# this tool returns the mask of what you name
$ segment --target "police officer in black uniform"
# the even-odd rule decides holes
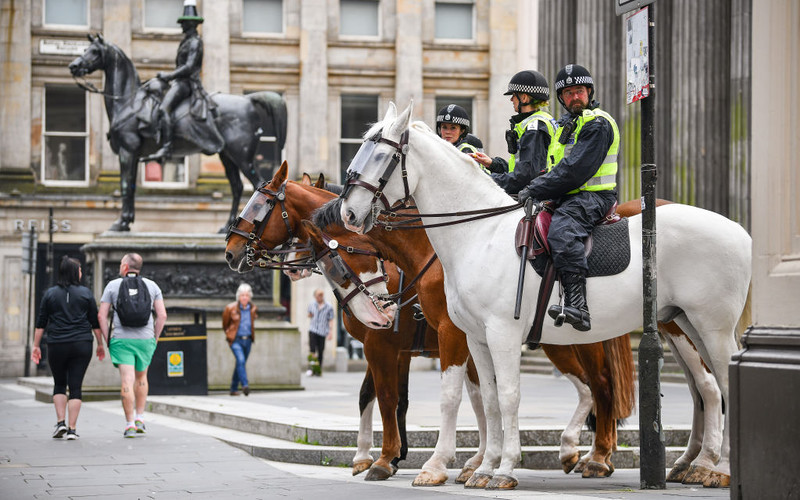
[[[194,91],[204,95],[200,78],[203,56],[203,43],[197,31],[197,26],[205,21],[198,13],[196,6],[196,0],[184,0],[184,8],[183,15],[178,18],[177,22],[181,25],[184,37],[179,46],[176,59],[176,69],[170,72],[157,72],[157,78],[166,82],[170,82],[170,87],[159,107],[158,120],[160,125],[162,146],[158,151],[143,159],[145,161],[162,159],[171,156],[174,132],[172,112],[185,99],[190,97]]]
[[[594,101],[594,83],[588,69],[576,64],[570,64],[559,70],[554,87],[559,101],[568,112],[562,119],[549,152],[547,172],[537,177],[518,194],[519,201],[524,203],[529,197],[538,200],[555,200],[557,204],[550,227],[548,239],[554,263],[564,289],[564,304],[551,306],[548,312],[554,319],[563,314],[566,321],[579,331],[588,331],[591,327],[586,295],[587,262],[585,257],[584,239],[613,206],[617,198],[616,186],[617,156],[619,150],[620,134],[615,120]]]
[[[438,135],[452,144],[461,151],[467,154],[475,153],[483,150],[483,145],[479,138],[470,133],[471,124],[469,115],[464,108],[455,104],[449,104],[441,109],[438,113],[436,119],[436,131]]]
[[[492,158],[482,153],[474,154],[473,158],[490,171],[495,182],[510,194],[517,194],[519,190],[528,185],[530,181],[546,169],[548,148],[556,128],[556,122],[546,110],[549,104],[549,91],[547,79],[540,73],[532,70],[523,70],[512,76],[504,95],[510,95],[516,114],[510,118],[510,129],[506,131],[506,139],[508,146],[508,151],[512,156],[507,161],[499,157]]]

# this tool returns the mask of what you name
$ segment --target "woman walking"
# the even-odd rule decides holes
[[[106,355],[97,317],[97,305],[91,291],[79,283],[82,276],[80,262],[76,259],[64,256],[60,262],[57,286],[49,288],[44,294],[35,326],[35,337],[31,358],[37,365],[41,359],[40,345],[43,335],[47,333],[48,360],[54,379],[53,400],[57,417],[57,422],[52,437],[56,438],[77,439],[76,426],[82,402],[82,382],[92,355],[92,331],[98,342],[96,353],[98,360],[102,361]]]
[[[250,285],[243,283],[238,287],[236,295],[237,301],[227,305],[223,312],[223,328],[226,338],[235,357],[236,365],[233,373],[230,391],[231,396],[239,395],[239,387],[240,383],[245,396],[249,395],[250,391],[246,368],[246,364],[254,339],[254,321],[257,317],[257,307],[251,303],[252,291]]]

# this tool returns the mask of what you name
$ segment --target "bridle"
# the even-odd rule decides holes
[[[334,285],[333,292],[339,303],[348,316],[353,315],[347,305],[359,292],[365,294],[377,310],[383,311],[385,307],[380,304],[381,296],[372,292],[368,288],[373,285],[381,282],[388,283],[389,278],[385,268],[383,257],[377,252],[355,248],[351,246],[340,247],[339,242],[323,232],[322,236],[325,246],[319,253],[312,247],[313,262],[321,269],[328,280],[342,289],[346,288],[348,280],[355,285],[355,289],[345,296]],[[360,254],[378,258],[381,275],[364,282],[360,279],[358,275],[345,261],[338,252],[341,247],[350,254]]]
[[[264,182],[256,190],[240,214],[229,228],[226,237],[226,243],[230,238],[232,234],[237,234],[246,240],[247,264],[252,267],[256,264],[262,268],[289,270],[298,270],[311,269],[315,267],[310,256],[289,261],[285,260],[288,254],[300,252],[307,252],[311,250],[310,246],[301,246],[291,245],[297,237],[292,229],[285,204],[286,196],[286,182],[282,183],[278,191],[272,191],[266,187],[268,183]],[[272,248],[268,247],[262,242],[261,238],[276,205],[280,205],[281,216],[287,231],[288,236],[286,240]],[[238,227],[242,220],[248,222],[254,226],[252,232],[245,232]],[[289,248],[279,248],[288,244]]]

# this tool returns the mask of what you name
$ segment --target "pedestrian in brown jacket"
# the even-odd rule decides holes
[[[237,301],[227,305],[223,312],[223,328],[228,342],[236,360],[236,366],[233,373],[230,392],[232,396],[239,395],[239,383],[245,395],[249,395],[250,391],[245,365],[254,341],[254,321],[257,317],[257,307],[251,303],[252,291],[251,286],[243,282],[236,291]]]

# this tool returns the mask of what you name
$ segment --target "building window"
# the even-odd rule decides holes
[[[436,113],[443,108],[451,104],[455,104],[465,109],[470,118],[471,126],[474,122],[473,117],[473,100],[469,97],[458,97],[436,96]],[[469,131],[474,133],[474,128],[472,125]],[[434,118],[434,124],[435,122],[435,116]]]
[[[154,161],[139,164],[139,168],[142,186],[150,188],[184,188],[188,187],[188,157],[173,157],[160,164]]]
[[[157,29],[161,30],[166,29],[181,30],[177,20],[183,13],[183,0],[144,0],[144,20],[143,24],[146,29]]]
[[[284,32],[283,23],[283,0],[243,0],[242,21],[242,29],[243,33],[266,33],[279,34]]]
[[[474,5],[472,1],[455,0],[449,1],[444,1],[440,0],[435,2],[435,39],[464,40],[472,40],[474,31]]]
[[[74,87],[65,87],[45,86],[43,124],[42,181],[47,184],[71,184],[88,185],[88,140],[87,103],[85,91]]]
[[[363,134],[368,130],[370,126],[378,120],[378,95],[341,95],[341,102],[340,172],[342,181],[346,176],[346,171],[351,161],[359,149],[363,141]]]
[[[84,28],[89,26],[88,13],[88,0],[45,0],[44,5],[44,24],[47,25],[78,27]]]
[[[340,5],[340,35],[348,36],[371,37],[375,37],[379,36],[379,0],[341,0]]]

